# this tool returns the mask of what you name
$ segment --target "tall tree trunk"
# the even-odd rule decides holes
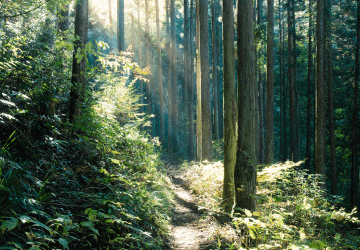
[[[69,117],[71,123],[75,122],[75,119],[80,116],[81,108],[83,97],[85,90],[86,78],[85,80],[86,64],[86,59],[84,55],[80,62],[75,56],[81,51],[83,51],[87,42],[88,26],[88,0],[79,0],[76,5],[75,28],[75,36],[79,38],[74,43],[73,63],[71,83],[72,83],[70,94]]]
[[[202,131],[202,160],[212,161],[212,135],[211,112],[211,99],[209,69],[209,46],[208,23],[208,0],[200,0],[199,10],[200,22],[200,43],[201,71],[201,109]]]
[[[190,69],[189,76],[189,86],[188,90],[189,102],[188,110],[189,114],[189,154],[190,160],[195,160],[195,144],[194,137],[195,139],[194,120],[194,69],[194,65],[193,44],[193,39],[194,41],[193,34],[194,4],[194,0],[191,0],[190,5],[190,24],[189,45]]]
[[[118,47],[119,52],[121,51],[125,51],[125,46],[124,27],[124,0],[118,0],[118,27],[117,31]]]
[[[155,0],[156,14],[156,30],[157,38],[158,66],[158,79],[159,93],[160,113],[160,140],[163,144],[165,142],[165,138],[164,119],[164,108],[163,93],[162,72],[162,64],[161,51],[160,34],[159,13],[159,5],[158,1],[160,0]]]
[[[238,75],[238,137],[237,154],[234,178],[235,184],[236,202],[236,206],[252,210],[256,210],[256,201],[255,197],[256,191],[256,169],[255,134],[255,90],[256,84],[254,76],[254,52],[253,21],[252,0],[238,1],[238,29]]]
[[[148,0],[145,0],[145,49],[146,63],[145,67],[149,67],[150,69],[150,37],[149,18],[149,11]],[[152,93],[151,85],[150,83],[152,79],[151,74],[147,75],[146,90],[146,94],[147,100],[146,98],[147,110],[147,115],[151,116],[152,112],[152,99],[151,97]],[[151,126],[149,129],[149,134],[151,134],[150,130],[151,131],[154,125],[151,118],[150,117]]]
[[[176,29],[175,24],[176,26],[175,15],[175,0],[171,0],[171,34],[172,62],[171,66],[172,78],[171,84],[172,92],[172,105],[173,123],[172,121],[173,129],[173,134],[174,146],[175,152],[178,152],[180,147],[179,142],[179,127],[178,102],[179,96],[178,98],[177,83],[177,62],[176,39]]]
[[[169,152],[172,152],[172,115],[173,117],[172,108],[172,97],[171,78],[171,62],[172,64],[171,54],[170,39],[171,41],[170,31],[170,27],[169,20],[170,14],[169,1],[171,0],[166,0],[166,16],[167,36],[167,47],[169,63],[168,64],[168,85],[167,83],[168,89],[168,98],[169,102],[168,115],[168,134],[167,147]]]
[[[111,47],[112,41],[112,12],[111,1],[113,0],[108,0],[109,12],[109,46],[111,49],[112,45]]]
[[[218,73],[217,69],[218,65],[217,63],[218,57],[218,53],[217,32],[217,14],[216,10],[217,0],[211,0],[211,12],[212,17],[211,21],[212,25],[212,63],[213,91],[213,115],[214,133],[214,137],[215,139],[219,139],[220,132],[219,129],[219,114],[218,87]]]
[[[141,32],[141,27],[140,10],[140,0],[137,1],[138,20],[138,44],[139,62],[139,67],[142,68],[143,66],[142,61],[142,57]],[[143,82],[140,78],[140,112],[142,113],[144,112],[144,108],[143,103],[144,105],[143,96]]]
[[[332,41],[331,36],[332,32],[331,31],[331,0],[327,0],[326,3],[326,47],[327,47],[326,51],[327,69],[326,73],[327,77],[328,97],[329,124],[330,146],[330,157],[331,179],[331,191],[333,195],[338,195],[338,190],[337,186],[338,182],[337,175],[336,159],[335,136],[335,132],[334,109],[334,104],[332,72]]]
[[[312,92],[312,84],[313,86],[312,79],[312,52],[313,54],[312,47],[312,0],[309,0],[309,27],[308,34],[309,38],[308,43],[308,78],[307,80],[308,84],[307,115],[307,125],[306,146],[306,169],[310,170],[311,158],[311,126],[311,113],[312,99],[313,97]]]
[[[196,0],[196,46],[197,56],[196,71],[196,75],[197,97],[197,117],[196,128],[197,150],[197,161],[201,162],[202,160],[202,133],[201,102],[201,68],[200,47],[200,16],[199,14],[200,0]]]
[[[189,96],[191,95],[190,90],[190,83],[189,85],[190,77],[190,52],[189,48],[190,38],[189,17],[189,4],[188,0],[184,0],[184,87],[185,85],[184,92],[184,101],[185,99],[184,108],[184,112],[187,116],[186,119],[190,119],[187,121],[190,122],[191,112],[191,106],[189,102]],[[186,145],[187,153],[187,154],[190,159],[191,155],[190,148],[189,149],[191,139],[189,137],[187,147]],[[190,126],[185,128],[186,130],[186,136],[191,136],[189,135],[190,131]]]
[[[357,24],[356,29],[357,33],[356,50],[356,63],[354,88],[352,122],[352,146],[351,165],[352,163],[351,170],[351,203],[352,207],[358,206],[356,207],[359,209],[360,205],[359,188],[359,167],[357,164],[358,161],[357,156],[358,151],[357,146],[357,136],[358,138],[357,132],[358,120],[357,122],[358,110],[359,74],[360,60],[359,56],[360,42],[360,0],[357,0]],[[358,210],[358,217],[360,213]]]
[[[259,138],[260,142],[259,149],[259,164],[264,163],[264,116],[263,101],[264,103],[263,96],[263,92],[262,73],[260,68],[259,66],[258,73],[258,95],[259,101],[258,99],[259,117]],[[263,18],[262,14],[263,10],[263,2],[262,0],[258,0],[258,18],[257,23],[258,21],[258,26],[261,26],[262,20]],[[261,52],[261,48],[259,48],[258,54],[260,59]]]
[[[133,56],[133,60],[135,60],[135,41],[136,37],[135,32],[134,14],[133,10],[132,9],[131,16],[131,40],[132,50],[131,50],[134,55]]]
[[[265,153],[265,164],[270,164],[274,163],[274,0],[267,0],[268,11],[267,12],[267,72],[267,76],[266,99],[266,119],[265,126],[266,124]]]
[[[322,182],[325,183],[326,169],[325,162],[326,144],[325,140],[326,122],[326,96],[325,73],[325,42],[324,19],[324,14],[325,0],[317,0],[317,9],[316,28],[317,46],[317,50],[316,55],[317,61],[316,88],[316,118],[315,131],[316,135],[315,140],[315,173],[323,176]],[[325,184],[322,184],[323,188],[325,189]]]
[[[289,79],[289,88],[290,110],[290,159],[293,161],[297,161],[296,156],[296,125],[295,118],[296,114],[295,105],[295,36],[295,32],[294,16],[293,18],[294,12],[294,0],[288,0],[288,49]]]
[[[278,7],[279,5],[279,59],[280,67],[279,65],[280,77],[280,144],[279,159],[280,161],[284,161],[284,154],[283,156],[284,150],[284,125],[282,120],[284,115],[284,98],[285,100],[284,94],[283,87],[284,89],[283,82],[283,77],[284,79],[282,67],[283,69],[282,52],[282,19],[281,12],[282,14],[281,5],[281,1],[279,0]]]
[[[232,0],[223,0],[223,51],[224,69],[223,73],[224,81],[224,88],[223,92],[224,96],[224,168],[223,201],[225,212],[232,213],[232,208],[233,210],[235,199],[234,172],[236,160],[236,126],[237,108],[236,101],[235,78],[234,39],[234,24],[233,5]]]
[[[286,78],[285,57],[285,32],[283,28],[282,33],[282,59],[283,65],[282,63],[283,69],[282,67],[283,74],[282,72],[283,78],[283,83],[282,81],[283,89],[283,103],[284,107],[283,116],[283,120],[282,118],[284,129],[284,143],[283,150],[284,148],[283,155],[283,161],[286,161],[288,158],[288,150],[287,141],[288,143],[287,136],[287,95],[288,91],[286,82]],[[285,27],[285,21],[283,21],[283,27]]]

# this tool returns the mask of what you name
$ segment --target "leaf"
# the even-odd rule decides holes
[[[4,221],[0,227],[0,230],[1,234],[4,234],[6,230],[10,231],[14,229],[19,223],[18,219],[13,217],[9,220]]]
[[[255,234],[253,230],[254,229],[249,228],[249,234],[251,238],[255,240],[256,238]]]
[[[259,213],[261,212],[255,211],[253,212],[253,216],[258,217],[260,217],[261,214]]]
[[[321,249],[326,247],[326,243],[325,245],[324,243],[320,241],[316,241],[311,243],[310,242],[309,247],[317,249]]]
[[[250,211],[246,209],[244,210],[246,211],[244,211],[247,216],[249,217],[253,216],[252,215],[251,211]]]
[[[24,224],[30,222],[32,220],[29,216],[25,215],[21,215],[19,218],[20,221]]]
[[[65,249],[69,249],[68,245],[70,242],[68,240],[61,238],[60,237],[59,242]]]
[[[6,187],[1,184],[0,185],[0,191],[2,191],[9,192],[9,191]]]

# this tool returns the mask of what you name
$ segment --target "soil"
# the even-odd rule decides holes
[[[171,222],[172,227],[168,249],[180,250],[185,249],[189,250],[208,249],[225,249],[229,242],[232,242],[236,236],[235,232],[231,225],[231,218],[226,214],[216,214],[204,208],[199,208],[197,197],[193,195],[186,180],[182,177],[178,167],[180,163],[175,159],[170,157],[164,159],[167,164],[167,174],[171,180],[171,185],[175,195],[174,203],[175,208]]]

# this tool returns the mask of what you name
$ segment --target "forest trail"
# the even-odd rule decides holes
[[[229,229],[235,234],[232,237],[236,234],[229,224],[229,217],[217,216],[210,215],[209,211],[203,208],[199,208],[198,202],[196,196],[192,194],[188,187],[186,179],[182,178],[179,168],[179,162],[173,159],[166,159],[167,165],[167,174],[171,180],[171,186],[175,196],[174,203],[175,207],[171,223],[171,235],[169,249],[179,250],[218,249],[219,245],[218,238],[222,231],[229,231]],[[220,237],[223,245],[224,241],[223,236]],[[223,230],[225,226],[228,230]]]

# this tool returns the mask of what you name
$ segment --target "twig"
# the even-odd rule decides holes
[[[50,0],[45,0],[45,2],[34,8],[28,11],[23,12],[15,15],[10,16],[4,15],[5,16],[0,16],[0,18],[11,18],[19,16],[24,15],[33,11],[41,7],[46,3],[52,1]]]

